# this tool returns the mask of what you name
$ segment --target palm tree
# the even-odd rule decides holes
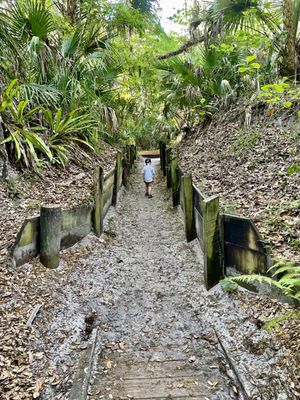
[[[282,74],[289,77],[293,79],[295,75],[295,71],[296,41],[297,27],[298,23],[298,19],[293,21],[293,0],[283,0],[282,8],[283,18],[283,29],[285,30],[286,34],[285,42],[283,47],[282,54],[283,61],[281,70]],[[299,14],[299,3],[297,9],[297,14]]]
[[[300,37],[297,38],[297,31],[300,12],[300,0],[283,0],[279,7],[276,1],[267,8],[257,0],[214,0],[206,10],[202,10],[200,16],[191,22],[191,38],[179,49],[159,56],[158,59],[166,59],[174,56],[186,51],[191,47],[198,44],[207,42],[212,43],[216,42],[225,33],[231,33],[240,30],[249,30],[254,32],[259,31],[267,36],[272,35],[274,38],[274,44],[278,49],[278,53],[281,54],[282,61],[281,74],[293,79],[295,75],[295,68],[299,69],[300,65],[298,59],[300,59]],[[282,35],[285,32],[285,39],[282,44],[279,39]],[[198,36],[194,33],[199,30],[205,33]]]

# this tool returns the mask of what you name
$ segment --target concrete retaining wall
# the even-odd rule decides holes
[[[31,218],[27,218],[24,222],[17,236],[14,244],[11,250],[11,254],[15,261],[17,266],[21,265],[27,262],[32,258],[37,256],[39,251],[39,215]]]
[[[79,206],[71,209],[62,211],[61,236],[61,249],[70,247],[79,241],[87,235],[92,231],[92,207],[84,206]]]

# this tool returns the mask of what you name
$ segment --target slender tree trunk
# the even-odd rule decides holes
[[[67,14],[70,19],[73,25],[76,21],[76,17],[77,7],[77,0],[67,0]]]
[[[290,78],[290,79],[294,79],[295,73],[295,47],[296,43],[295,42],[296,34],[295,29],[293,25],[292,14],[292,0],[283,0],[283,23],[284,29],[287,33],[287,34],[283,51],[283,59],[282,63],[281,74]]]

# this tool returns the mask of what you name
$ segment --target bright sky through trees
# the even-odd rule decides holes
[[[184,8],[185,0],[159,0],[159,4],[162,10],[161,15],[161,23],[166,32],[175,31],[179,32],[183,29],[182,25],[176,23],[168,19],[168,17],[169,17],[175,14],[175,13],[178,9],[182,9]]]

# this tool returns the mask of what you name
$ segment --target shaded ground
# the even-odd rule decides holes
[[[106,222],[106,234],[99,239],[91,234],[79,244],[63,252],[59,268],[53,271],[44,269],[37,260],[17,269],[1,269],[0,277],[2,296],[0,326],[1,354],[0,397],[4,399],[68,399],[73,380],[74,367],[82,353],[93,340],[93,333],[87,334],[84,319],[94,311],[96,316],[94,325],[99,327],[99,343],[102,350],[94,376],[91,399],[112,399],[130,394],[125,387],[115,388],[123,382],[109,377],[119,377],[117,369],[125,360],[127,375],[138,362],[152,361],[150,371],[153,380],[158,367],[166,370],[164,362],[174,359],[181,362],[186,374],[195,373],[195,380],[165,382],[164,390],[186,391],[191,390],[191,384],[205,390],[198,399],[220,399],[243,398],[216,336],[216,332],[234,363],[251,399],[272,400],[299,399],[299,361],[294,354],[300,354],[297,348],[291,357],[291,347],[284,345],[286,338],[280,342],[280,336],[272,336],[261,329],[262,323],[291,307],[240,290],[233,293],[224,293],[219,287],[207,293],[203,286],[201,256],[197,243],[186,245],[180,212],[171,208],[170,195],[165,188],[165,183],[159,180],[155,187],[153,200],[145,198],[141,177],[138,171],[132,178],[132,187],[123,195],[115,213],[111,211]],[[37,303],[42,306],[31,328],[26,326],[26,322]],[[144,364],[143,373],[149,373],[148,367]],[[106,386],[102,388],[103,379],[106,375]],[[294,338],[290,337],[286,343],[290,345]],[[170,368],[170,376],[175,376]]]

